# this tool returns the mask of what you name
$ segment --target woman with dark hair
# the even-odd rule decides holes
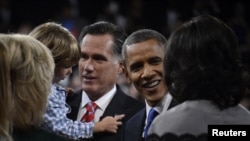
[[[150,135],[148,140],[159,138],[163,140],[166,138],[176,140],[180,140],[181,138],[198,139],[207,139],[208,129],[208,125],[214,124],[227,125],[225,124],[238,125],[250,124],[250,113],[239,104],[244,94],[245,87],[243,77],[243,70],[241,66],[236,36],[230,28],[222,21],[209,15],[196,17],[185,23],[170,36],[165,52],[164,61],[164,77],[170,92],[176,100],[178,100],[181,104],[159,115],[153,122],[149,132]]]

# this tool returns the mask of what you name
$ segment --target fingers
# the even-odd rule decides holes
[[[120,122],[119,120],[117,123],[118,126],[121,126],[122,124],[121,120]]]
[[[121,114],[119,115],[115,115],[114,118],[118,121],[119,119],[119,121],[123,119],[125,116],[125,114]]]
[[[104,130],[105,128],[107,132],[113,133],[117,133],[117,131],[122,124],[122,121],[121,120],[126,116],[123,114],[119,115],[115,115],[114,117],[110,116],[105,117],[101,122],[104,123]]]
[[[120,122],[118,123],[116,123],[111,125],[106,128],[106,132],[107,131],[111,133],[117,133],[118,127],[119,125],[118,124],[122,125],[121,124],[123,123]]]
[[[113,133],[117,133],[118,127],[116,126],[114,127],[112,128],[114,129],[109,130]]]

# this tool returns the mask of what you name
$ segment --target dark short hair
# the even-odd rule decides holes
[[[112,35],[114,41],[113,52],[115,56],[121,59],[121,55],[122,47],[123,44],[125,39],[126,39],[127,35],[126,31],[122,28],[113,24],[113,23],[108,22],[104,21],[100,21],[95,23],[84,27],[81,31],[79,38],[80,46],[82,41],[82,40],[87,34],[96,35],[101,35],[108,34]]]
[[[124,61],[126,58],[126,46],[130,46],[129,45],[138,43],[146,41],[151,39],[155,39],[160,46],[164,49],[166,45],[167,41],[167,40],[164,35],[155,30],[149,29],[142,29],[138,30],[130,34],[125,41],[122,48],[122,56]]]

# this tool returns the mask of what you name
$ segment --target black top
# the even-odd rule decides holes
[[[146,141],[207,141],[208,139],[208,135],[206,133],[202,134],[201,134],[197,136],[190,134],[186,134],[178,135],[171,133],[166,133],[162,136],[159,136],[155,134],[152,134],[147,137]]]
[[[35,127],[24,130],[16,130],[14,129],[12,137],[13,137],[14,141],[65,141],[67,140],[63,138],[56,135],[43,130],[39,128],[33,128]]]

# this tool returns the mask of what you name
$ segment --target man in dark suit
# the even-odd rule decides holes
[[[167,110],[171,107],[176,106],[177,102],[173,100],[171,95],[169,93],[166,85],[163,79],[163,59],[164,55],[163,51],[167,43],[167,39],[163,35],[158,32],[154,30],[146,29],[141,29],[131,34],[125,41],[123,45],[122,55],[125,68],[125,73],[127,78],[133,83],[135,87],[138,91],[145,99],[146,107],[140,111],[134,116],[126,122],[123,132],[123,141],[144,141],[147,135],[147,132],[150,126],[150,122],[152,122],[154,117],[156,116],[164,110]]]
[[[88,108],[85,107],[86,104],[90,102],[95,102],[97,104],[97,108],[94,113],[94,122],[100,121],[103,117],[108,116],[115,116],[118,114],[125,114],[125,118],[122,119],[124,124],[127,120],[144,107],[143,102],[138,101],[127,95],[123,93],[119,86],[116,84],[116,80],[120,73],[122,73],[122,67],[123,69],[121,53],[123,43],[126,38],[126,34],[124,30],[108,22],[98,22],[91,25],[84,27],[80,35],[81,59],[80,57],[78,68],[79,66],[79,73],[82,86],[82,90],[77,92],[71,97],[67,101],[71,107],[72,111],[68,115],[68,117],[74,120],[82,120],[83,115],[85,114]],[[94,141],[117,141],[121,140],[122,130],[120,127],[115,134],[109,133],[98,133],[93,135],[93,138],[88,139]]]

